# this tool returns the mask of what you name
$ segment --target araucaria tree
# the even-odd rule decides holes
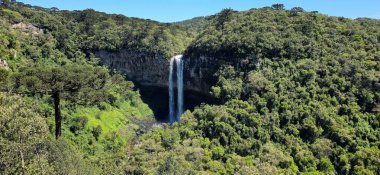
[[[273,4],[272,7],[274,10],[284,10],[285,8],[284,4]]]
[[[71,101],[84,102],[100,100],[103,96],[106,85],[108,74],[107,70],[102,67],[96,67],[88,65],[71,64],[58,67],[44,67],[40,66],[34,67],[33,66],[26,68],[20,69],[20,71],[13,76],[15,89],[18,93],[32,95],[50,95],[53,101],[55,117],[55,135],[57,139],[61,136],[61,130],[62,120],[60,104],[61,100],[64,99]]]

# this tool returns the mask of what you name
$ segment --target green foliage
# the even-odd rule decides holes
[[[77,29],[71,33],[72,37],[78,36],[84,39],[82,43],[84,44],[78,47],[95,51],[100,50],[105,50],[116,51],[122,49],[131,50],[142,53],[149,54],[160,54],[166,57],[170,57],[177,54],[181,53],[190,42],[193,35],[193,33],[175,25],[167,24],[161,24],[157,22],[132,18],[128,18],[120,15],[109,15],[95,11],[91,9],[86,9],[88,10],[73,12],[61,11],[56,14],[61,17],[65,17],[68,24]],[[58,29],[57,31],[53,31],[60,35]]]
[[[9,63],[10,70],[0,69],[0,90],[9,92],[0,94],[0,174],[319,174],[375,174],[380,172],[379,87],[379,45],[380,23],[376,20],[362,18],[354,20],[305,12],[300,6],[287,11],[282,4],[275,4],[271,7],[238,12],[228,8],[213,16],[172,24],[163,24],[153,21],[130,18],[119,15],[109,15],[89,9],[82,11],[62,11],[20,4],[0,8],[0,57]],[[211,92],[219,101],[218,105],[205,104],[183,114],[180,122],[170,125],[152,123],[152,111],[141,100],[132,83],[119,74],[100,66],[94,55],[100,50],[117,51],[122,49],[145,54],[171,56],[185,51],[186,59],[214,58],[216,70],[211,70],[206,79],[213,81]],[[56,142],[53,138],[54,123],[52,119],[54,99],[52,92],[60,92],[63,137]],[[21,22],[42,29],[42,33],[13,28],[12,25]],[[23,97],[16,96],[11,93],[21,93]]]
[[[78,134],[79,131],[84,129],[86,125],[88,122],[88,121],[87,117],[80,117],[78,118],[74,118],[72,123],[73,123],[71,127],[70,125],[70,131],[73,133]]]
[[[56,92],[60,93],[62,98],[66,98],[72,100],[81,99],[85,98],[88,99],[92,99],[92,101],[102,101],[99,99],[94,99],[96,94],[97,95],[101,95],[101,91],[104,87],[106,83],[106,79],[108,79],[108,75],[106,69],[99,67],[95,67],[88,65],[68,64],[63,66],[57,67],[44,67],[40,65],[35,65],[31,67],[20,68],[18,73],[13,76],[15,87],[20,90],[20,93],[39,94],[52,94]],[[91,92],[92,89],[95,89],[97,94]],[[98,98],[102,98],[101,96],[96,97]],[[89,96],[90,95],[94,95],[95,96]]]
[[[54,102],[55,118],[55,127],[56,133],[55,133],[57,140],[61,135],[61,126],[62,120],[60,106],[61,99],[67,99],[73,101],[79,100],[80,101],[89,101],[94,102],[103,100],[104,93],[103,90],[106,85],[108,75],[105,69],[104,69],[87,65],[72,64],[74,65],[66,65],[58,67],[48,68],[50,67],[43,67],[38,65],[32,68],[20,68],[19,72],[12,77],[12,82],[17,92],[22,94],[37,95],[51,95]]]
[[[38,168],[39,165],[46,167],[46,174],[52,170],[51,166],[45,164],[46,159],[44,159],[47,154],[45,154],[39,145],[44,143],[48,136],[48,128],[45,119],[31,109],[24,103],[20,97],[16,96],[11,96],[4,93],[0,93],[0,158],[1,156],[0,165],[0,174],[20,174],[25,173],[32,169]],[[35,154],[35,152],[41,152],[41,155]]]
[[[212,147],[212,151],[213,159],[217,160],[222,158],[225,154],[225,151],[223,147],[218,146],[213,148]]]
[[[93,128],[93,129],[92,133],[96,140],[99,140],[99,136],[100,136],[102,132],[102,128],[99,124],[97,127]]]
[[[5,8],[1,8],[0,26],[0,58],[8,62],[10,70],[0,69],[1,91],[5,91],[24,95],[23,99],[18,100],[33,103],[33,109],[20,113],[12,112],[22,117],[26,114],[25,122],[18,121],[19,125],[10,127],[15,133],[17,128],[25,128],[25,135],[30,129],[29,137],[33,138],[38,136],[43,139],[32,141],[21,140],[24,145],[21,150],[24,157],[24,165],[21,164],[19,148],[0,147],[3,159],[0,164],[0,174],[48,174],[107,174],[111,172],[122,174],[120,163],[123,157],[118,155],[128,144],[132,144],[137,134],[141,133],[140,128],[152,122],[152,112],[147,105],[143,103],[138,92],[134,91],[133,83],[125,80],[124,76],[97,65],[99,64],[89,51],[94,52],[98,49],[107,49],[112,50],[121,49],[124,44],[117,41],[119,35],[112,24],[119,17],[115,16],[108,21],[110,35],[105,44],[100,42],[101,38],[94,39],[95,46],[89,48],[81,43],[89,44],[91,36],[87,32],[79,31],[83,25],[63,14],[51,13],[46,9],[38,7],[32,7],[21,3]],[[63,137],[55,142],[51,134],[55,127],[51,117],[56,105],[61,113]],[[43,30],[43,33],[35,33],[27,29],[10,27],[14,24],[21,22],[20,26],[27,25]],[[5,116],[0,115],[0,121],[7,120],[12,116],[9,111],[1,109]],[[123,21],[130,21],[127,25],[131,25],[136,21],[140,21],[142,27],[146,21],[121,17]],[[37,130],[41,124],[45,128],[34,132],[26,122],[32,122]],[[0,133],[17,136],[17,134],[6,131]],[[6,100],[16,100],[12,97],[6,96]],[[57,106],[54,99],[58,96],[59,102]],[[8,140],[7,145],[16,146]],[[156,25],[162,25],[155,22],[146,22]],[[6,140],[0,139],[3,146]],[[45,118],[39,117],[33,115],[40,115]],[[55,92],[60,92],[56,97]],[[107,14],[101,14],[109,18]],[[139,48],[141,43],[137,43]]]
[[[335,170],[333,165],[330,160],[326,158],[322,158],[320,161],[319,166],[318,164],[318,169],[322,172],[326,174],[335,174]]]
[[[218,98],[222,101],[225,102],[229,100],[237,99],[239,98],[242,91],[242,81],[236,73],[233,67],[231,66],[227,66],[222,68],[214,75],[217,77],[217,83],[216,85],[212,87],[212,93],[214,97]]]
[[[171,175],[188,174],[193,174],[193,171],[187,167],[184,166],[179,163],[178,160],[175,159],[175,156],[172,155],[167,158],[163,164],[161,164],[157,170],[156,174],[159,175]]]
[[[379,99],[377,95],[379,70],[376,66],[378,49],[378,35],[380,31],[380,22],[370,19],[361,19],[353,20],[328,16],[315,13],[306,13],[302,8],[296,7],[291,10],[285,10],[282,4],[275,4],[272,8],[256,9],[235,13],[220,12],[187,49],[186,55],[191,61],[203,58],[214,58],[215,76],[208,75],[205,79],[215,80],[210,92],[223,103],[218,106],[204,105],[194,111],[193,115],[197,120],[197,124],[191,125],[201,136],[211,139],[211,148],[222,146],[226,151],[226,157],[231,154],[260,157],[265,144],[275,143],[288,159],[281,163],[274,163],[278,158],[256,162],[273,174],[285,173],[324,174],[366,174],[378,172],[376,158],[379,144],[380,132],[377,120]],[[243,168],[248,172],[263,172],[256,168]],[[242,104],[248,104],[249,111]],[[248,125],[251,119],[255,125]]]
[[[189,20],[186,20],[173,23],[180,26],[181,26],[190,30],[193,31],[201,32],[206,26],[210,24],[210,17],[196,17]]]

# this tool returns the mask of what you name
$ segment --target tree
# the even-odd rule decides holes
[[[236,11],[230,8],[226,8],[228,9],[223,9],[219,14],[218,12],[216,20],[217,22],[217,27],[221,29],[224,28],[224,23],[230,20],[231,17],[233,13],[236,13]]]
[[[285,8],[284,4],[273,4],[272,7],[274,10],[284,10],[284,6]]]
[[[319,166],[318,164],[318,169],[324,173],[327,174],[335,174],[335,170],[333,165],[330,160],[326,158],[322,158],[320,161]]]
[[[58,12],[60,10],[56,7],[53,7],[49,9],[51,10],[49,11],[54,12]]]
[[[301,7],[294,7],[290,10],[293,12],[301,13],[299,12],[305,12],[305,10]]]
[[[271,81],[270,81],[260,72],[250,71],[247,77],[247,83],[246,85],[247,93],[256,94],[260,94],[260,95],[266,92],[271,91],[275,88],[274,87]]]
[[[93,128],[92,133],[96,140],[98,140],[100,135],[101,135],[102,131],[102,127],[99,125],[97,127]]]
[[[2,86],[0,86],[0,91],[2,91],[6,90],[6,87],[9,75],[9,71],[5,69],[0,67],[0,84],[1,82]]]
[[[217,82],[215,86],[212,87],[212,95],[217,98],[221,100],[223,102],[234,99],[238,99],[240,97],[242,90],[243,83],[238,72],[235,71],[234,67],[230,66],[223,66],[223,67],[219,69],[217,73],[215,73],[215,77],[217,78]]]
[[[61,126],[62,120],[60,104],[62,98],[67,100],[80,102],[97,101],[105,94],[101,91],[104,89],[108,75],[106,69],[99,67],[95,67],[87,65],[70,64],[59,67],[53,67],[31,66],[27,68],[22,68],[19,73],[15,73],[14,78],[15,85],[17,93],[32,95],[50,95],[53,101],[55,114],[55,135],[57,139],[61,136]]]
[[[5,93],[0,93],[0,174],[34,174],[26,171],[33,169],[37,169],[44,166],[44,171],[50,171],[51,169],[43,162],[47,160],[42,157],[46,156],[43,150],[44,148],[43,143],[47,141],[48,131],[48,127],[45,119],[25,104],[19,96],[9,95]]]
[[[291,10],[291,15],[294,16],[298,15],[298,13],[301,13],[306,11],[301,7],[293,7]]]
[[[162,165],[160,165],[157,171],[157,174],[168,175],[175,175],[183,173],[180,168],[182,168],[181,167],[177,160],[175,160],[174,156],[169,156]]]

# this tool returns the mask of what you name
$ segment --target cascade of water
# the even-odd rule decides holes
[[[173,67],[175,59],[175,57],[171,58],[170,62],[169,79],[169,122],[172,123],[174,122],[175,118],[175,110],[174,93],[173,72]]]
[[[169,122],[172,123],[180,120],[180,116],[182,115],[183,111],[184,102],[183,97],[183,76],[184,62],[182,58],[182,55],[178,55],[176,56],[171,58],[170,62],[169,79]],[[176,65],[177,87],[177,111],[175,108],[174,86],[174,79],[173,75],[174,71],[174,61]]]
[[[182,55],[178,55],[177,57],[176,55],[176,62],[177,70],[176,68],[177,78],[177,112],[176,121],[179,121],[181,116],[183,112],[183,71],[184,63],[182,57]]]

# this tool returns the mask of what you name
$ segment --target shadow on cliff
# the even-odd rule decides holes
[[[142,100],[151,108],[154,113],[156,120],[160,122],[168,122],[169,106],[169,96],[168,89],[167,87],[149,86],[136,84],[136,87],[140,92]],[[192,110],[197,106],[198,106],[202,103],[212,104],[216,101],[208,95],[194,91],[186,90],[184,92],[184,109],[187,110]],[[177,94],[177,92],[174,93]]]

